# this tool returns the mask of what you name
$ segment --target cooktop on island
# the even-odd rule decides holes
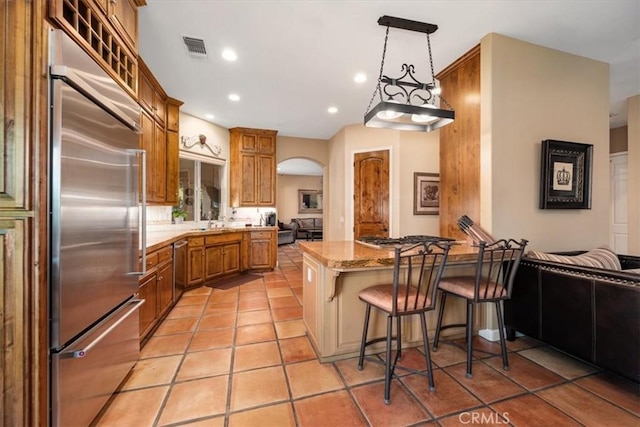
[[[360,244],[374,248],[384,248],[409,245],[429,241],[454,241],[454,239],[446,238],[437,236],[423,235],[409,235],[404,237],[394,238],[384,237],[364,236],[357,239],[355,241]]]

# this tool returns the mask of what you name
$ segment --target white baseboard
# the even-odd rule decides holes
[[[490,341],[495,342],[499,341],[500,339],[499,334],[499,330],[497,329],[482,329],[478,331],[478,335]]]
[[[483,329],[478,331],[478,335],[488,340],[493,342],[497,342],[500,340],[499,331],[498,329]],[[524,336],[524,335],[516,331],[516,337],[520,337]],[[506,330],[505,333],[506,335]]]

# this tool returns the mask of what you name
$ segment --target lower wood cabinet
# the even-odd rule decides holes
[[[138,297],[145,300],[145,304],[141,306],[139,314],[140,322],[139,329],[141,339],[144,339],[169,310],[174,302],[173,271],[174,271],[173,258],[173,248],[171,244],[156,251],[147,254],[146,265],[146,273],[139,281]]]
[[[206,248],[205,256],[206,268],[206,280],[208,280],[228,274],[240,272],[241,271],[240,260],[240,242],[228,244],[220,244]]]
[[[158,319],[157,314],[157,281],[155,272],[147,275],[139,282],[138,298],[146,301],[139,309],[139,325],[140,337],[143,338],[151,329],[155,324]]]
[[[248,269],[271,269],[275,268],[277,260],[277,231],[252,231],[248,234],[250,235],[248,254]]]
[[[186,287],[190,287],[202,284],[204,281],[205,275],[204,262],[205,256],[204,237],[188,238],[187,259],[187,274]]]
[[[244,233],[239,232],[217,235],[205,236],[205,244],[206,248],[205,255],[206,280],[210,280],[224,275],[236,273],[242,271],[240,260],[241,260],[241,245]]]
[[[203,234],[202,236],[188,238],[185,288],[197,286],[219,278],[249,270],[263,270],[275,268],[277,260],[277,230],[254,231],[244,230],[235,232]]]

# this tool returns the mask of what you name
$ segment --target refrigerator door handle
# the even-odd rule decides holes
[[[86,356],[91,349],[95,346],[103,339],[107,336],[132,314],[143,304],[145,303],[145,300],[132,300],[131,303],[135,305],[117,321],[114,323],[107,329],[103,332],[90,343],[81,349],[75,351],[71,353],[71,358],[82,358]]]
[[[140,217],[141,224],[140,228],[141,232],[141,243],[140,247],[141,253],[141,271],[136,271],[132,273],[143,277],[146,273],[146,243],[147,239],[146,218],[147,199],[146,186],[147,177],[146,168],[146,150],[142,149],[130,149],[129,152],[137,154],[140,154],[142,167],[141,170],[141,187],[140,191],[141,197],[141,219]]]

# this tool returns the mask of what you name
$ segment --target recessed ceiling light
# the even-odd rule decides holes
[[[239,101],[240,99],[239,95],[238,95],[234,93],[233,93],[228,96],[228,98],[232,101]]]
[[[337,107],[331,106],[333,107],[329,107],[327,111],[329,112],[327,113],[334,114],[338,112],[338,111]]]
[[[354,77],[354,81],[357,83],[362,83],[366,82],[367,78],[366,74],[362,73],[357,73]]]
[[[223,50],[222,55],[223,58],[228,61],[234,61],[237,59],[237,55],[234,50],[227,48]]]
[[[214,119],[214,115],[212,114],[205,114],[205,118],[208,119]]]

